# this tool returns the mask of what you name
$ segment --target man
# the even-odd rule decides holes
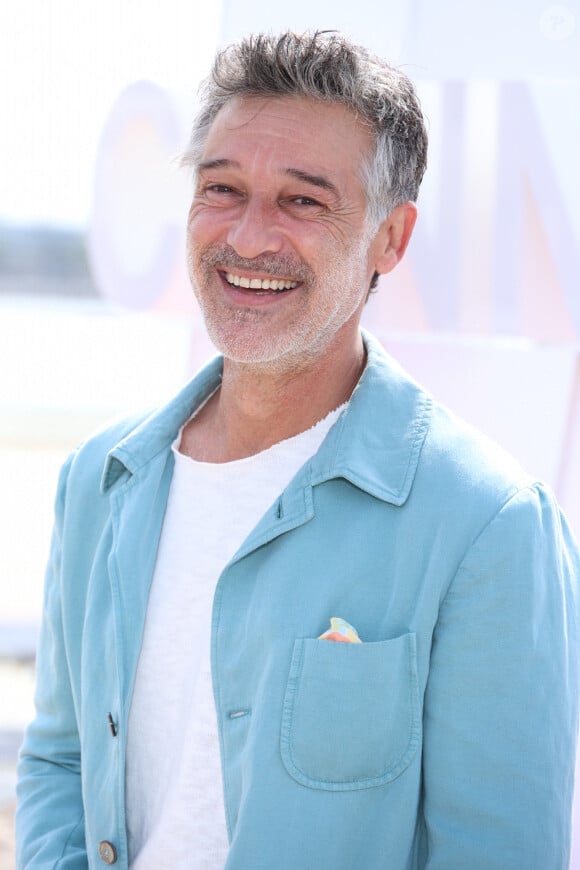
[[[165,409],[106,429],[77,450],[62,470],[38,662],[37,715],[27,732],[19,763],[19,867],[93,867],[172,868],[398,870],[554,870],[567,867],[578,707],[577,554],[553,497],[500,452],[438,405],[397,367],[358,323],[370,288],[402,258],[411,234],[426,156],[426,133],[414,89],[406,77],[336,34],[249,38],[221,53],[206,84],[185,162],[194,168],[195,192],[188,220],[188,260],[192,283],[211,337],[221,353]]]

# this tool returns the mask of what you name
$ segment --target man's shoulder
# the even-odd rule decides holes
[[[537,503],[544,500],[555,506],[555,499],[548,485],[522,467],[518,459],[491,438],[460,417],[447,407],[433,399],[431,403],[430,420],[409,499],[409,509],[432,533],[438,529],[450,539],[455,536],[458,541],[475,540],[485,528],[504,512],[513,517],[517,528],[530,526],[537,522]]]
[[[431,420],[423,451],[421,464],[422,470],[447,489],[441,492],[472,494],[481,498],[507,499],[518,490],[532,485],[536,480],[511,453],[487,435],[460,417],[447,407],[437,401],[433,401]]]
[[[400,486],[407,494],[421,492],[421,502],[445,503],[452,499],[469,500],[484,504],[501,502],[519,489],[531,485],[535,480],[522,467],[514,456],[442,403],[419,383],[375,342],[370,345],[376,381],[371,387],[371,402],[366,404],[363,425],[381,427],[379,443],[390,448],[394,438],[404,446],[396,452],[389,449],[387,467],[382,463],[383,474],[393,478],[393,457],[397,461],[407,482],[406,487]]]
[[[78,444],[69,456],[65,465],[67,476],[71,483],[78,484],[90,485],[96,488],[100,487],[101,479],[108,457],[115,448],[137,431],[156,413],[156,407],[127,414],[123,414],[109,420]]]

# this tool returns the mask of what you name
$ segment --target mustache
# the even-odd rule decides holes
[[[305,282],[313,280],[314,274],[310,267],[300,259],[285,255],[264,254],[254,258],[248,259],[240,256],[227,244],[206,249],[200,253],[199,262],[207,267],[217,267],[231,271],[238,269],[249,271],[264,272],[274,276],[294,279]]]

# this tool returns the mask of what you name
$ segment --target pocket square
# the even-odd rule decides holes
[[[330,628],[317,638],[323,640],[353,643],[362,643],[362,642],[355,628],[345,620],[339,617],[330,617]]]

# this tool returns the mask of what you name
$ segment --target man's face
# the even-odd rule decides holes
[[[232,99],[220,112],[211,127],[199,167],[196,189],[188,220],[188,257],[190,276],[213,343],[228,359],[248,363],[268,363],[291,367],[327,353],[341,341],[349,342],[356,331],[374,268],[376,240],[370,239],[366,224],[366,199],[358,173],[361,160],[372,149],[371,135],[346,107],[297,97]]]

